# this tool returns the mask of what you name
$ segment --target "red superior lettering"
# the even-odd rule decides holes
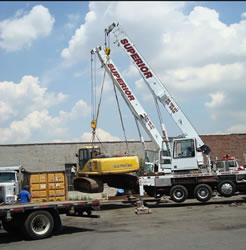
[[[148,67],[147,67],[139,56],[136,52],[133,47],[129,42],[127,39],[122,39],[121,42],[122,45],[124,45],[124,47],[129,54],[130,52],[130,55],[136,64],[139,68],[141,72],[143,72],[144,75],[146,79],[147,79],[153,76],[151,72],[150,72]]]
[[[135,98],[132,94],[130,90],[128,88],[126,84],[123,79],[122,79],[120,75],[115,68],[113,64],[108,64],[108,66],[112,74],[113,74],[121,88],[127,96],[130,101],[135,100]]]

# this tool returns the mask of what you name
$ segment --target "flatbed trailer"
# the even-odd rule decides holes
[[[145,192],[152,197],[160,197],[164,195],[170,196],[171,199],[176,202],[182,202],[189,198],[195,198],[199,201],[204,202],[210,200],[214,191],[218,192],[221,196],[228,197],[234,196],[235,192],[239,192],[246,193],[246,171],[232,171],[217,172],[205,173],[181,174],[177,174],[155,175],[152,174],[139,177],[139,182],[140,196],[142,200]]]
[[[87,201],[80,200],[82,201],[60,201],[52,202],[30,203],[23,204],[5,205],[0,206],[0,219],[2,222],[3,228],[9,233],[16,234],[23,233],[26,238],[35,240],[50,237],[54,232],[59,233],[62,229],[62,224],[60,216],[62,214],[69,216],[87,217],[94,218],[99,218],[99,215],[92,215],[92,211],[101,209],[99,200]]]

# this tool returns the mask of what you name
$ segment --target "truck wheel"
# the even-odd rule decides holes
[[[211,199],[212,195],[212,190],[210,186],[206,184],[200,184],[196,186],[194,190],[194,196],[198,201],[205,202]]]
[[[52,216],[49,212],[40,210],[30,213],[23,226],[24,227],[24,231],[26,235],[29,239],[35,239],[33,240],[41,239],[45,238],[50,237],[53,231],[54,225],[54,220]]]
[[[188,192],[185,186],[181,185],[175,185],[177,186],[173,186],[170,191],[170,196],[173,201],[178,202],[178,203],[183,202],[187,199],[188,195]]]
[[[224,180],[226,181],[222,181],[218,184],[217,189],[220,194],[221,195],[225,197],[228,197],[233,196],[236,190],[236,188],[235,184],[231,181],[230,181]]]

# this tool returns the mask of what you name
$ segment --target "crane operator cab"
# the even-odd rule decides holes
[[[167,173],[171,173],[171,172],[179,174],[184,173],[189,173],[192,171],[201,170],[204,166],[204,162],[202,152],[197,146],[196,139],[194,138],[183,138],[179,139],[175,139],[171,142],[169,142],[169,146],[170,150],[169,151],[163,141],[163,147],[161,151],[147,150],[145,152],[145,172]]]
[[[184,170],[184,171],[189,170],[197,170],[201,168],[204,164],[204,162],[202,152],[198,147],[197,149],[196,140],[193,138],[183,138],[181,139],[174,139],[172,145],[173,145],[172,150],[172,169],[174,172]]]

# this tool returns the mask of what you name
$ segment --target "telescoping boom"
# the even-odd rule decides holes
[[[207,145],[206,146],[195,129],[191,123],[182,111],[163,83],[160,80],[148,64],[141,55],[134,44],[131,41],[124,30],[119,24],[114,22],[105,30],[106,35],[108,35],[112,32],[116,40],[116,41],[129,57],[138,70],[144,81],[147,85],[155,98],[161,102],[172,118],[185,136],[196,139],[197,146],[203,153],[207,154],[211,151]]]

